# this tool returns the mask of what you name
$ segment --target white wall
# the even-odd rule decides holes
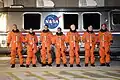
[[[79,7],[94,6],[104,6],[104,0],[79,0]]]
[[[51,0],[36,0],[36,7],[54,7],[54,2]]]
[[[4,7],[8,7],[12,5],[13,5],[13,0],[4,0]]]
[[[104,1],[106,0],[96,0],[97,4],[97,6],[104,6]]]
[[[43,7],[44,5],[44,4],[43,0],[36,0],[36,7]]]

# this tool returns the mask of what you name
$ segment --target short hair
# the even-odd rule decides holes
[[[31,29],[33,30],[33,28],[28,28]]]
[[[59,27],[57,29],[63,30]]]
[[[44,25],[48,27],[46,28],[50,27],[46,24]]]
[[[102,27],[104,25],[106,28],[107,26],[105,23],[101,25]]]
[[[12,25],[17,27],[17,25],[15,24]]]
[[[92,25],[87,26],[90,27],[94,28],[92,26]]]

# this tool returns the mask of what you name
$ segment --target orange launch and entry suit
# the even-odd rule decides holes
[[[63,64],[66,64],[67,60],[66,62],[65,48],[65,35],[64,34],[58,35],[56,34],[53,39],[52,44],[55,44],[56,50],[56,64],[60,64],[61,57],[62,55]]]
[[[70,47],[69,55],[70,57],[70,64],[72,64],[73,66],[74,62],[74,57],[76,57],[76,64],[80,64],[79,52],[79,48],[80,36],[78,33],[79,32],[71,32],[71,31],[67,33],[66,38],[66,42],[69,43]]]
[[[90,63],[93,64],[94,64],[95,60],[94,51],[97,38],[94,32],[88,32],[88,31],[84,33],[82,37],[82,41],[86,44],[84,45],[85,49],[85,64],[88,64],[89,63],[89,59],[90,59]]]
[[[34,32],[32,33],[28,33],[25,38],[25,42],[27,43],[27,55],[26,64],[29,65],[32,59],[32,64],[36,64],[36,57],[35,53],[37,52],[37,45],[38,41],[37,37]]]
[[[11,64],[15,64],[16,53],[17,54],[18,54],[20,61],[20,65],[24,64],[23,63],[23,57],[21,51],[22,53],[22,42],[24,42],[24,35],[23,37],[22,33],[18,32],[20,31],[18,29],[17,32],[11,31],[12,32],[8,33],[8,37],[7,41],[8,47],[10,43],[11,45],[11,61],[10,59]]]
[[[46,56],[48,59],[48,64],[51,64],[52,62],[51,51],[52,37],[53,36],[51,32],[49,31],[45,32],[44,30],[40,35],[40,40],[42,43],[41,56],[41,58],[42,64],[46,64]]]
[[[109,31],[103,32],[100,31],[98,35],[98,41],[100,44],[99,50],[100,60],[101,65],[102,64],[109,63],[110,61],[110,47],[112,39],[112,35]]]

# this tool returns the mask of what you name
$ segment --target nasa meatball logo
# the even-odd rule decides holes
[[[45,18],[44,23],[46,26],[47,24],[49,28],[52,29],[56,28],[59,24],[59,17],[58,17],[55,15],[49,15]]]

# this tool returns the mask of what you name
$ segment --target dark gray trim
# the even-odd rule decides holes
[[[79,7],[81,8],[77,7],[66,7],[68,8],[62,7],[48,8],[37,8],[31,7],[27,8],[29,7],[21,8],[11,8],[5,7],[7,8],[2,8],[1,7],[0,12],[83,12],[88,11],[86,12],[94,11],[95,12],[102,11],[106,12],[117,9],[118,10],[120,10],[120,7]]]

